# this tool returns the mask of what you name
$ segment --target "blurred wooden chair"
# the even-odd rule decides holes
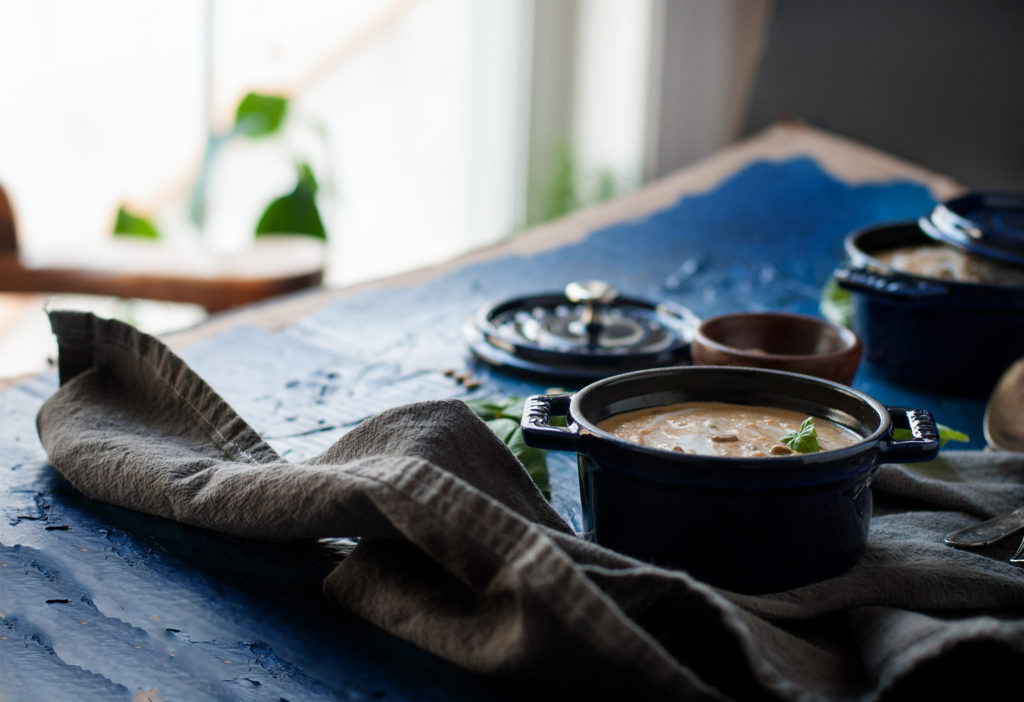
[[[210,253],[176,249],[160,243],[119,239],[86,254],[77,254],[73,261],[25,262],[18,248],[16,220],[11,202],[0,185],[0,292],[31,293],[72,293],[193,303],[215,312],[256,302],[268,298],[322,284],[325,250],[322,241],[302,236],[259,237],[246,251],[222,256]]]

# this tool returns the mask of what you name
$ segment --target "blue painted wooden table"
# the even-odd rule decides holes
[[[326,700],[343,699],[436,700],[517,699],[521,696],[424,653],[330,606],[320,594],[320,580],[338,554],[328,544],[274,545],[228,537],[91,501],[77,493],[48,465],[35,433],[34,414],[57,384],[55,374],[44,374],[0,395],[0,511],[0,700]],[[634,296],[673,300],[704,316],[735,310],[777,309],[816,314],[821,288],[842,256],[842,239],[849,231],[874,222],[915,217],[934,204],[927,190],[907,181],[850,186],[826,174],[809,158],[751,164],[709,192],[687,197],[647,217],[596,230],[583,241],[530,256],[504,258],[466,266],[415,287],[377,289],[333,302],[277,332],[239,325],[187,350],[183,355],[285,458],[320,452],[366,416],[413,400],[534,393],[547,389],[546,381],[513,376],[474,362],[467,352],[460,327],[482,304],[514,295],[559,290],[571,279],[603,279]],[[853,384],[886,404],[929,407],[939,421],[970,432],[973,448],[981,445],[981,402],[917,393],[887,383],[862,370]],[[573,458],[551,455],[552,502],[579,529],[581,512]],[[471,392],[442,371],[467,366],[484,383]]]

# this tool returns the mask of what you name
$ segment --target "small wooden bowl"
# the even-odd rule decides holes
[[[849,385],[856,373],[862,353],[862,342],[853,331],[815,317],[785,313],[758,312],[726,314],[706,319],[701,324],[691,345],[694,365],[743,366],[781,370],[805,374]]]

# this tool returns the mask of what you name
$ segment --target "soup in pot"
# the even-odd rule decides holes
[[[783,438],[802,429],[807,432],[807,415],[785,409],[714,402],[685,402],[664,406],[648,408],[615,415],[599,423],[599,428],[619,438],[645,446],[693,454],[739,457],[761,457],[793,454],[795,450]],[[812,417],[813,428],[820,451],[834,450],[857,443],[863,438],[849,428],[819,417]],[[805,448],[800,442],[795,445],[798,450]]]
[[[897,247],[880,251],[872,254],[880,261],[894,270],[929,278],[964,282],[1019,286],[1024,284],[1024,269],[971,255],[950,246],[930,244]]]

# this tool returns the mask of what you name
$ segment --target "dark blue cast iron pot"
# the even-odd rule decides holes
[[[853,294],[853,328],[864,344],[864,359],[873,372],[892,382],[924,390],[962,396],[986,397],[1006,368],[1024,354],[1024,286],[1000,285],[933,279],[891,270],[871,254],[890,248],[934,243],[914,221],[909,221],[871,227],[851,234],[845,242],[849,263],[834,270],[838,283]]]
[[[653,369],[614,376],[591,384],[573,395],[533,396],[527,402],[521,427],[529,446],[577,452],[585,537],[610,548],[656,564],[684,569],[699,579],[736,592],[759,593],[783,590],[839,575],[854,565],[864,551],[872,508],[871,483],[881,462],[925,461],[937,455],[939,442],[933,419],[927,411],[890,408],[847,386],[799,374],[751,368],[706,366]],[[862,435],[862,442],[835,451],[756,458],[736,458],[694,455],[641,446],[615,437],[596,426],[614,414],[687,401],[715,401],[789,409],[835,421]],[[891,436],[893,427],[910,428],[913,439],[897,440]],[[552,426],[551,416],[566,416],[567,427]]]

